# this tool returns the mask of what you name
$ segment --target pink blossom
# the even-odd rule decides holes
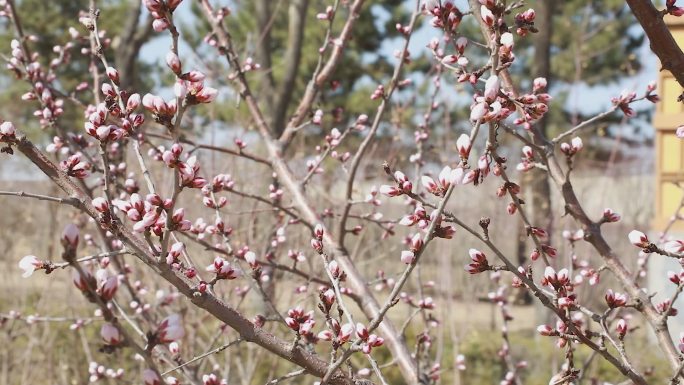
[[[181,321],[180,315],[176,314],[171,314],[163,320],[159,325],[156,334],[157,338],[160,343],[169,343],[181,339],[184,335],[184,330]]]
[[[166,56],[166,63],[169,68],[176,74],[180,74],[181,72],[181,62],[177,54],[176,55],[173,51],[169,51]]]
[[[539,78],[535,78],[533,82],[533,92],[537,92],[542,91],[547,87],[547,82],[546,78],[540,77]]]
[[[106,69],[106,73],[109,78],[113,83],[118,85],[120,80],[118,71],[115,68],[111,67],[107,67]]]
[[[603,214],[603,220],[606,222],[618,222],[621,218],[621,216],[613,211],[613,210],[609,208],[605,208]]]
[[[354,325],[349,323],[343,324],[338,335],[338,340],[342,343],[348,342],[350,338],[353,333],[354,333],[355,329]]]
[[[470,119],[470,121],[474,122],[478,122],[479,121],[485,117],[488,111],[488,105],[484,102],[474,104],[471,108]]]
[[[94,281],[92,275],[85,270],[83,276],[75,267],[72,271],[72,282],[80,291],[84,292],[88,291],[89,286],[91,281],[95,282]]]
[[[100,296],[105,302],[111,300],[115,295],[119,285],[119,278],[116,276],[107,276],[102,282],[101,286],[99,290]]]
[[[628,326],[626,320],[621,318],[622,319],[619,319],[616,325],[616,330],[620,338],[623,338],[626,334],[628,330]]]
[[[471,263],[465,266],[465,270],[470,274],[475,274],[483,272],[489,270],[490,266],[489,267],[488,261],[484,253],[476,249],[470,248],[469,253],[471,259]]]
[[[684,252],[684,241],[680,240],[673,240],[667,242],[663,245],[663,249],[668,252],[676,254],[680,254]]]
[[[109,205],[106,199],[102,197],[99,197],[92,200],[92,204],[95,209],[101,213],[109,213]]]
[[[143,371],[142,375],[144,383],[144,385],[161,385],[161,380],[157,374],[154,370],[148,368]]]
[[[509,32],[506,32],[502,34],[500,38],[500,42],[503,46],[509,50],[513,48],[514,43],[514,39],[513,35]]]
[[[645,248],[649,246],[650,242],[647,236],[643,233],[637,230],[633,230],[629,233],[628,237],[631,243],[636,246],[641,248]]]
[[[540,325],[537,327],[537,331],[538,331],[540,335],[545,336],[550,336],[554,334],[555,330],[548,325]]]
[[[108,345],[113,345],[111,346],[118,345],[122,341],[122,337],[120,332],[118,328],[110,323],[106,323],[101,326],[100,334],[104,342]]]
[[[494,101],[497,97],[500,90],[500,81],[498,76],[492,74],[487,80],[485,84],[485,88],[484,95],[486,101],[490,102]]]
[[[494,15],[491,10],[484,5],[482,5],[480,9],[481,17],[484,22],[489,26],[493,26],[495,19]]]
[[[24,270],[22,277],[26,278],[32,275],[35,270],[44,268],[44,263],[35,256],[31,255],[27,255],[21,259],[18,265],[20,269]]]
[[[679,274],[672,271],[668,271],[667,274],[669,280],[673,283],[677,285],[678,285],[682,282],[684,274],[684,271],[680,272]]]
[[[675,6],[676,0],[666,0],[666,11],[667,13],[677,17],[684,15],[684,7]]]
[[[625,306],[627,299],[626,295],[619,293],[615,293],[610,289],[608,289],[606,294],[605,297],[606,302],[610,308],[614,308],[621,307]]]
[[[415,253],[409,250],[403,250],[401,253],[401,261],[405,264],[411,264],[413,263],[415,259]]]
[[[79,231],[78,227],[74,224],[70,222],[65,228],[63,232],[61,240],[63,245],[68,245],[70,248],[75,249],[77,248],[79,241]]]
[[[468,158],[469,153],[471,148],[471,142],[470,137],[466,134],[461,134],[457,140],[456,145],[461,158]]]
[[[0,124],[0,139],[4,139],[3,138],[7,139],[14,138],[15,134],[16,134],[16,130],[12,122],[6,121]]]
[[[179,343],[174,341],[175,342],[172,342],[168,345],[169,351],[172,355],[178,355],[180,351]]]
[[[129,113],[137,109],[141,103],[141,98],[139,94],[138,93],[134,93],[128,97],[127,104],[127,110]]]
[[[382,194],[391,197],[397,196],[402,194],[401,190],[395,186],[385,185],[381,185],[378,191]]]
[[[675,132],[677,137],[681,139],[684,139],[684,125],[681,125],[676,128],[676,132]]]

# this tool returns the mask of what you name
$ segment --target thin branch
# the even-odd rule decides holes
[[[191,364],[209,356],[223,351],[230,347],[238,344],[244,341],[243,339],[239,338],[235,340],[218,347],[193,358],[181,364],[162,373],[162,376],[164,376]]]
[[[74,198],[65,198],[53,197],[44,195],[29,193],[22,191],[15,192],[9,191],[0,191],[0,196],[14,196],[18,197],[31,198],[40,200],[54,202],[71,206],[79,209],[81,203],[78,199]]]

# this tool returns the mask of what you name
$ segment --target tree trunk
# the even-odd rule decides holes
[[[129,92],[135,85],[138,79],[138,56],[142,45],[148,41],[152,32],[152,19],[150,15],[142,25],[138,25],[142,11],[142,2],[133,0],[128,11],[127,23],[122,35],[116,39],[114,46],[115,54],[114,60],[116,68],[119,72],[121,80],[120,88]]]
[[[286,124],[287,110],[292,100],[292,93],[296,84],[296,80],[301,59],[306,17],[309,0],[292,0],[289,7],[288,16],[289,17],[287,50],[285,51],[284,62],[285,70],[272,113],[272,124],[271,126],[278,137],[283,133]]]
[[[272,123],[272,113],[274,109],[275,95],[276,86],[273,74],[272,49],[273,48],[271,31],[273,22],[272,17],[271,0],[256,0],[255,2],[257,25],[257,39],[255,42],[256,57],[257,61],[265,71],[263,73],[263,78],[259,86],[259,97],[264,103],[263,110],[267,111],[267,116],[270,115],[269,118],[270,127],[273,128]]]

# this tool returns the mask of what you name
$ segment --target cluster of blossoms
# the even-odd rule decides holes
[[[175,98],[168,102],[165,101],[162,97],[153,95],[148,93],[143,96],[142,100],[142,104],[145,109],[152,113],[156,122],[170,124],[172,119],[176,114],[178,107]]]
[[[636,92],[632,91],[623,91],[619,97],[615,97],[611,99],[612,103],[616,106],[618,106],[627,117],[634,117],[637,113],[629,106],[636,98]]]
[[[205,75],[198,71],[193,70],[180,76],[174,87],[174,91],[177,98],[185,101],[186,105],[206,104],[215,100],[218,94],[218,90],[204,85],[204,81]]]
[[[131,134],[131,130],[139,126],[143,123],[144,119],[142,115],[131,114],[130,117],[123,117],[121,127],[107,123],[109,113],[110,115],[117,116],[120,110],[117,108],[108,108],[106,102],[102,102],[96,106],[90,106],[86,112],[88,115],[85,125],[85,129],[88,134],[102,143],[113,142]],[[128,98],[127,111],[133,111],[140,105],[140,95],[134,94]],[[112,90],[107,96],[115,100],[117,94]],[[111,106],[117,106],[116,102]],[[103,86],[109,84],[105,83]]]
[[[459,26],[463,18],[463,14],[454,4],[452,0],[430,0],[426,2],[425,7],[426,11],[432,16],[431,23],[435,28],[443,29],[450,33],[455,33]]]
[[[501,89],[501,84],[498,76],[492,75],[485,81],[484,95],[474,94],[474,102],[471,107],[470,120],[475,123],[486,123],[486,122],[502,120],[511,115],[516,110],[503,99],[499,100],[499,93]]]
[[[289,309],[285,321],[288,327],[289,327],[300,335],[310,340],[315,340],[315,337],[313,333],[313,328],[316,324],[313,311],[305,312],[300,306],[292,309]]]
[[[121,379],[125,372],[123,368],[114,369],[106,367],[93,361],[89,363],[89,369],[88,367],[89,377],[89,382],[94,383],[106,378],[117,379]]]
[[[239,275],[238,271],[233,268],[230,263],[221,257],[217,256],[214,261],[211,265],[207,266],[206,270],[216,274],[216,279],[221,280],[219,279],[231,280],[236,279]]]
[[[458,185],[472,183],[476,177],[476,172],[472,170],[471,171],[467,171],[461,167],[452,168],[446,165],[440,172],[436,181],[431,177],[427,175],[422,175],[421,180],[423,187],[430,193],[437,196],[443,196],[452,184]]]
[[[575,137],[568,143],[561,143],[560,149],[566,156],[570,157],[582,150],[584,146],[581,138]]]
[[[637,98],[637,93],[633,91],[625,90],[617,97],[611,98],[612,104],[623,112],[626,117],[630,118],[636,116],[636,111],[631,106],[631,104],[639,100],[644,99],[648,100],[653,103],[656,103],[660,101],[660,97],[655,93],[654,93],[657,88],[656,82],[652,81],[646,87],[646,91],[642,97]]]
[[[553,267],[547,265],[541,283],[543,285],[551,287],[555,292],[559,309],[564,309],[573,307],[575,305],[576,295],[574,292],[574,286],[570,279],[569,272],[565,267],[557,272]]]
[[[517,165],[516,169],[519,171],[526,172],[534,168],[535,166],[535,157],[534,152],[531,147],[526,145],[522,149],[522,155],[521,162]]]
[[[544,78],[536,78],[533,82],[533,88],[532,93],[525,94],[520,96],[515,101],[522,104],[524,113],[523,117],[518,118],[514,120],[514,123],[522,125],[526,129],[531,129],[531,124],[542,118],[548,111],[548,105],[552,98],[548,93],[544,92],[547,86],[547,80]]]
[[[87,178],[90,174],[91,164],[83,159],[83,153],[78,153],[71,155],[66,159],[60,162],[60,168],[68,175],[79,179],[83,179]]]
[[[477,274],[491,269],[491,268],[485,254],[479,250],[470,248],[469,253],[472,262],[465,266],[465,270],[470,274]]]
[[[207,182],[204,178],[199,175],[200,166],[196,156],[188,156],[184,161],[180,159],[183,152],[182,144],[174,143],[169,150],[158,149],[162,152],[161,159],[168,168],[177,169],[180,177],[180,187],[197,188],[201,188],[205,186]]]
[[[164,31],[171,26],[171,20],[172,14],[181,3],[184,0],[143,0],[143,3],[146,7],[154,19],[152,25],[154,30],[158,32]]]
[[[536,17],[536,13],[533,9],[529,9],[521,13],[516,14],[515,17],[516,33],[521,36],[526,36],[530,32],[534,33],[539,32],[534,25],[534,22]]]
[[[169,223],[168,230],[185,231],[190,230],[192,224],[189,220],[185,219],[185,208],[177,208],[172,214],[167,212],[173,207],[173,201],[170,199],[163,199],[157,194],[148,194],[144,199],[139,194],[135,193],[130,196],[129,200],[116,199],[111,202],[116,208],[124,213],[128,219],[134,222],[133,230],[137,232],[145,232],[149,231],[158,236],[162,236],[165,228],[167,228],[167,215],[171,215]],[[92,203],[95,208],[100,212],[104,214],[109,213],[110,208],[105,198],[100,197],[94,199]]]
[[[361,350],[366,354],[371,354],[372,348],[382,346],[384,342],[383,338],[378,336],[375,334],[370,334],[366,326],[360,323],[357,323],[356,330],[356,334],[361,342]]]
[[[141,126],[144,122],[144,116],[135,112],[141,104],[141,98],[139,94],[135,93],[129,95],[126,91],[119,90],[120,78],[117,70],[112,67],[107,67],[106,73],[111,83],[103,83],[101,86],[101,91],[105,98],[104,101],[95,106],[89,105],[84,112],[86,118],[85,129],[88,134],[104,144],[110,142],[115,142],[122,138],[132,136],[135,130]],[[118,119],[118,125],[110,124],[111,118]]]
[[[40,102],[40,107],[34,111],[34,115],[39,119],[41,126],[48,126],[64,113],[64,100],[53,95],[52,84],[57,78],[51,68],[45,71],[38,60],[39,54],[35,53],[29,58],[20,41],[13,39],[10,44],[11,48],[11,57],[6,66],[10,71],[14,72],[17,78],[26,78],[33,86],[33,90],[26,93],[22,96],[22,100],[36,100]],[[31,40],[36,40],[35,35]]]
[[[228,202],[227,198],[223,197],[219,197],[216,201],[213,194],[223,191],[231,191],[235,184],[235,183],[230,174],[219,174],[214,177],[211,182],[202,187],[203,203],[205,206],[213,209],[224,207]]]

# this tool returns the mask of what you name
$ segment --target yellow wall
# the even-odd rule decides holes
[[[684,111],[682,103],[677,101],[678,96],[682,93],[682,88],[673,77],[672,78],[669,73],[663,78],[662,85],[660,92],[661,102],[660,111],[665,114],[670,114],[682,112]]]
[[[668,71],[659,71],[658,93],[662,100],[657,106],[653,124],[656,130],[656,203],[654,226],[656,230],[662,230],[667,224],[680,206],[684,192],[676,183],[682,182],[684,186],[684,141],[675,136],[675,128],[684,123],[684,104],[676,99],[682,94],[682,88]],[[673,36],[680,46],[684,48],[684,21],[665,17],[670,26]],[[674,225],[677,230],[684,230],[684,223],[680,220]]]

